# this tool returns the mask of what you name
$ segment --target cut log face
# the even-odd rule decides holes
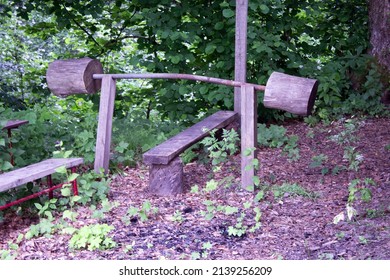
[[[310,115],[312,111],[318,87],[318,81],[314,79],[304,78],[293,76],[277,72],[273,72],[267,82],[263,102],[265,107],[270,108],[283,110],[297,115],[306,116]]]
[[[63,98],[68,95],[81,93],[88,94],[93,94],[100,90],[101,86],[101,80],[93,79],[93,74],[103,74],[103,69],[101,63],[97,60],[89,58],[84,58],[80,59],[56,60],[49,65],[46,75],[47,84],[52,93]]]
[[[149,179],[149,187],[148,191],[154,194],[161,195],[159,196],[175,195],[183,192],[183,165],[180,157],[176,157],[176,158],[167,164],[153,164],[150,166]]]

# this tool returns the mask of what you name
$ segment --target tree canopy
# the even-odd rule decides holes
[[[32,103],[42,101],[42,97],[49,94],[45,87],[44,73],[47,63],[55,59],[87,56],[101,60],[107,73],[148,71],[153,72],[186,73],[233,79],[234,63],[235,1],[170,1],[166,0],[110,1],[95,0],[73,1],[16,1],[4,1],[1,5],[2,23],[1,31],[4,35],[0,43],[5,51],[1,54],[0,66],[8,73],[2,80],[1,94],[16,106],[14,98],[20,98],[21,104],[27,97]],[[350,113],[354,111],[377,112],[381,110],[378,101],[384,86],[375,64],[367,54],[369,47],[368,10],[366,0],[329,0],[325,1],[289,0],[249,0],[248,27],[248,61],[247,78],[249,82],[264,84],[273,71],[320,79],[317,112],[323,119],[334,113]],[[124,107],[118,107],[118,111],[128,110],[130,106],[139,105],[149,117],[151,110],[157,110],[163,118],[190,121],[196,118],[199,113],[215,108],[233,108],[233,89],[212,85],[198,84],[189,82],[151,81],[148,87],[141,88],[133,84],[120,87],[118,102]],[[264,118],[281,118],[281,113],[264,110],[260,105],[259,113]]]

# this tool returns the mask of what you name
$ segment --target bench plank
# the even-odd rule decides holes
[[[181,153],[186,149],[201,139],[208,135],[210,131],[214,129],[218,129],[226,126],[238,118],[238,113],[231,111],[219,111],[201,121],[159,145],[144,153],[143,158],[144,163],[149,164],[167,164],[174,158]]]
[[[26,120],[11,120],[9,121],[4,125],[2,129],[4,130],[8,129],[12,129],[17,128],[22,125],[27,124],[30,122]]]
[[[2,174],[0,174],[0,192],[2,192],[19,186],[27,183],[44,177],[52,174],[56,172],[55,169],[64,166],[67,168],[77,166],[83,163],[83,158],[51,158],[53,159],[48,159],[41,162],[37,163],[21,168]]]

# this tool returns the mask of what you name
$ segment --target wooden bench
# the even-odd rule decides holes
[[[65,184],[53,185],[51,175],[56,172],[57,168],[64,167],[72,169],[72,172],[75,172],[75,167],[83,163],[83,158],[51,158],[53,159],[48,159],[41,162],[37,163],[2,174],[0,174],[0,193],[11,189],[16,188],[24,184],[46,177],[47,181],[48,189],[39,192],[15,201],[11,202],[0,207],[0,211],[17,204],[21,203],[25,201],[39,196],[44,193],[49,193],[49,197],[52,198],[53,196],[53,190],[60,188]],[[77,179],[70,182],[72,185],[74,195],[78,195],[77,183]]]
[[[9,143],[8,144],[10,157],[10,161],[13,166],[14,164],[14,157],[12,151],[12,139],[11,141],[12,135],[12,129],[16,129],[23,125],[27,124],[30,122],[26,120],[10,120],[3,126],[2,130],[7,130],[8,132],[8,139]]]
[[[208,135],[211,130],[223,128],[237,119],[239,115],[235,112],[229,111],[219,111],[191,127],[144,153],[143,158],[144,163],[150,166],[149,171],[149,191],[159,195],[168,195],[181,193],[183,190],[183,165],[179,156],[182,152],[200,140]]]

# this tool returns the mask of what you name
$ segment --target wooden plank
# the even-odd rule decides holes
[[[219,111],[208,117],[198,123],[150,150],[143,155],[143,161],[147,164],[167,164],[174,158],[190,146],[203,138],[208,135],[210,130],[217,129],[224,127],[235,120],[238,115],[236,112],[230,111]]]
[[[64,166],[67,168],[70,168],[79,165],[83,163],[83,158],[51,158],[53,159],[48,159],[41,162],[37,163],[2,174],[0,174],[0,192],[2,192],[12,188],[14,188],[32,181],[39,179],[56,172],[55,169]]]
[[[95,158],[94,167],[95,172],[100,173],[102,168],[106,174],[109,169],[110,148],[111,142],[112,126],[112,122],[114,107],[116,88],[116,83],[114,79],[109,75],[103,77],[99,109],[99,116],[97,134],[95,154]]]
[[[255,91],[252,86],[243,86],[241,93],[241,103],[242,107],[241,118],[241,182],[243,188],[248,189],[253,185],[253,178],[255,175],[255,171],[253,167],[247,170],[247,166],[252,166],[253,161],[256,157],[256,151],[252,152],[249,156],[244,155],[248,149],[252,149],[257,147],[257,96]]]
[[[236,14],[235,37],[235,76],[234,80],[236,81],[246,83],[247,58],[247,28],[248,6],[248,0],[236,0]],[[241,101],[240,94],[241,88],[235,88],[234,93],[234,111],[240,114],[241,112]]]
[[[4,125],[2,129],[4,130],[8,129],[12,129],[17,128],[22,125],[27,124],[30,122],[26,120],[11,120],[9,121]]]

